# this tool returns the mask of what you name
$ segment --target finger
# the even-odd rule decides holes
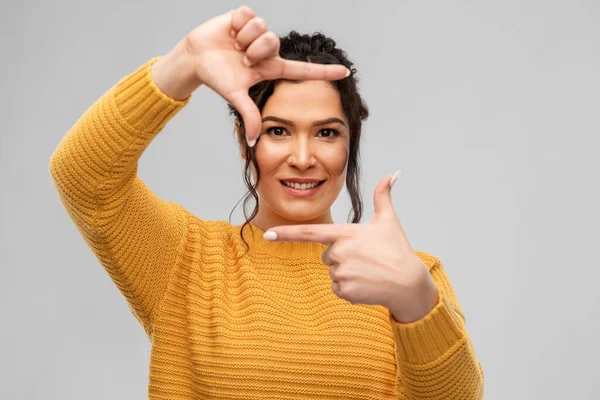
[[[379,215],[391,212],[394,213],[393,205],[391,195],[391,189],[392,185],[396,182],[400,174],[400,171],[398,171],[392,175],[387,176],[381,180],[380,180],[375,189],[374,194],[374,201],[375,215]]]
[[[281,78],[295,80],[337,80],[342,79],[350,75],[351,71],[344,66],[339,64],[319,64],[300,61],[287,60],[281,59],[280,74],[277,78]]]
[[[336,264],[329,267],[329,273],[330,279],[334,282],[339,282],[340,280],[339,274],[338,273],[339,265]]]
[[[309,224],[307,225],[295,225],[279,226],[271,228],[264,235],[265,239],[276,241],[288,241],[315,242],[327,245],[331,245],[337,240],[344,238],[352,237],[355,233],[358,226],[357,224]]]
[[[334,253],[332,253],[335,243],[331,246],[330,246],[325,250],[323,252],[321,257],[323,264],[331,266],[340,262],[340,260],[335,257],[337,255]]]
[[[250,66],[258,63],[265,59],[278,55],[279,50],[280,40],[278,36],[272,32],[268,31],[261,35],[250,44],[246,50],[244,64],[249,67]]]
[[[231,19],[231,35],[235,38],[239,30],[251,19],[255,17],[254,11],[250,8],[246,6],[242,6],[230,12],[232,16]]]
[[[352,241],[352,239],[349,240],[345,239],[339,239],[324,250],[321,257],[324,264],[329,265],[335,265],[344,264],[347,260],[353,256],[353,248],[355,245]]]
[[[323,264],[331,266],[335,263],[331,255],[331,250],[332,246],[330,246],[325,250],[324,250],[321,256],[321,257]]]
[[[331,288],[333,292],[336,296],[341,298],[341,296],[340,283],[336,281],[333,281],[331,287]]]
[[[240,50],[244,50],[253,42],[260,36],[264,33],[268,31],[267,23],[263,18],[255,17],[248,21],[241,29],[238,33],[236,37],[236,49]]]
[[[262,125],[260,112],[256,105],[248,95],[242,91],[235,92],[230,95],[226,96],[226,100],[230,102],[241,115],[243,120],[246,138],[249,146],[253,147],[259,136]]]

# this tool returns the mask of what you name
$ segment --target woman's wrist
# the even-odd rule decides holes
[[[197,77],[191,60],[183,47],[185,43],[181,42],[163,57],[154,63],[151,68],[152,78],[160,90],[165,94],[175,100],[186,100],[202,83]]]

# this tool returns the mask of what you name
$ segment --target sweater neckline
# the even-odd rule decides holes
[[[263,236],[265,232],[259,228],[251,221],[249,224],[245,226],[243,234],[251,249],[257,253],[268,254],[274,257],[284,259],[317,258],[321,258],[322,252],[326,249],[326,245],[320,243],[306,242],[278,241],[267,241]],[[237,227],[241,230],[242,224]]]

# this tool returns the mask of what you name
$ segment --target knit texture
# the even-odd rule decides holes
[[[384,306],[352,305],[333,294],[327,266],[321,262],[322,243],[267,242],[256,225],[245,226],[243,234],[249,245],[248,253],[240,237],[241,227],[223,221],[200,220],[178,204],[162,200],[143,184],[137,173],[138,160],[152,140],[189,100],[177,101],[163,94],[153,81],[150,66],[159,59],[155,57],[116,84],[83,114],[62,140],[51,159],[50,172],[66,211],[121,293],[152,342],[148,390],[149,399],[479,399],[483,398],[484,376],[465,326],[464,315],[439,258],[424,252],[416,252],[429,269],[439,291],[439,303],[421,320],[408,324],[398,323]]]

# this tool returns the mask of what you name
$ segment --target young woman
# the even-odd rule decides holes
[[[484,376],[465,327],[464,314],[438,257],[412,249],[391,204],[390,190],[398,175],[384,177],[375,190],[375,217],[361,225],[362,204],[359,189],[359,149],[362,121],[369,115],[356,87],[353,65],[331,39],[320,34],[302,35],[295,32],[280,39],[246,6],[213,18],[193,30],[168,55],[152,59],[107,91],[77,122],[63,139],[51,159],[50,170],[59,194],[72,220],[122,293],[152,342],[148,397],[155,399],[482,399]],[[258,204],[242,226],[197,218],[179,205],[164,201],[151,192],[137,176],[137,161],[148,144],[187,103],[193,91],[202,86],[209,87],[229,102],[245,167],[244,178]],[[329,210],[345,184],[352,198],[352,224],[334,225]]]

